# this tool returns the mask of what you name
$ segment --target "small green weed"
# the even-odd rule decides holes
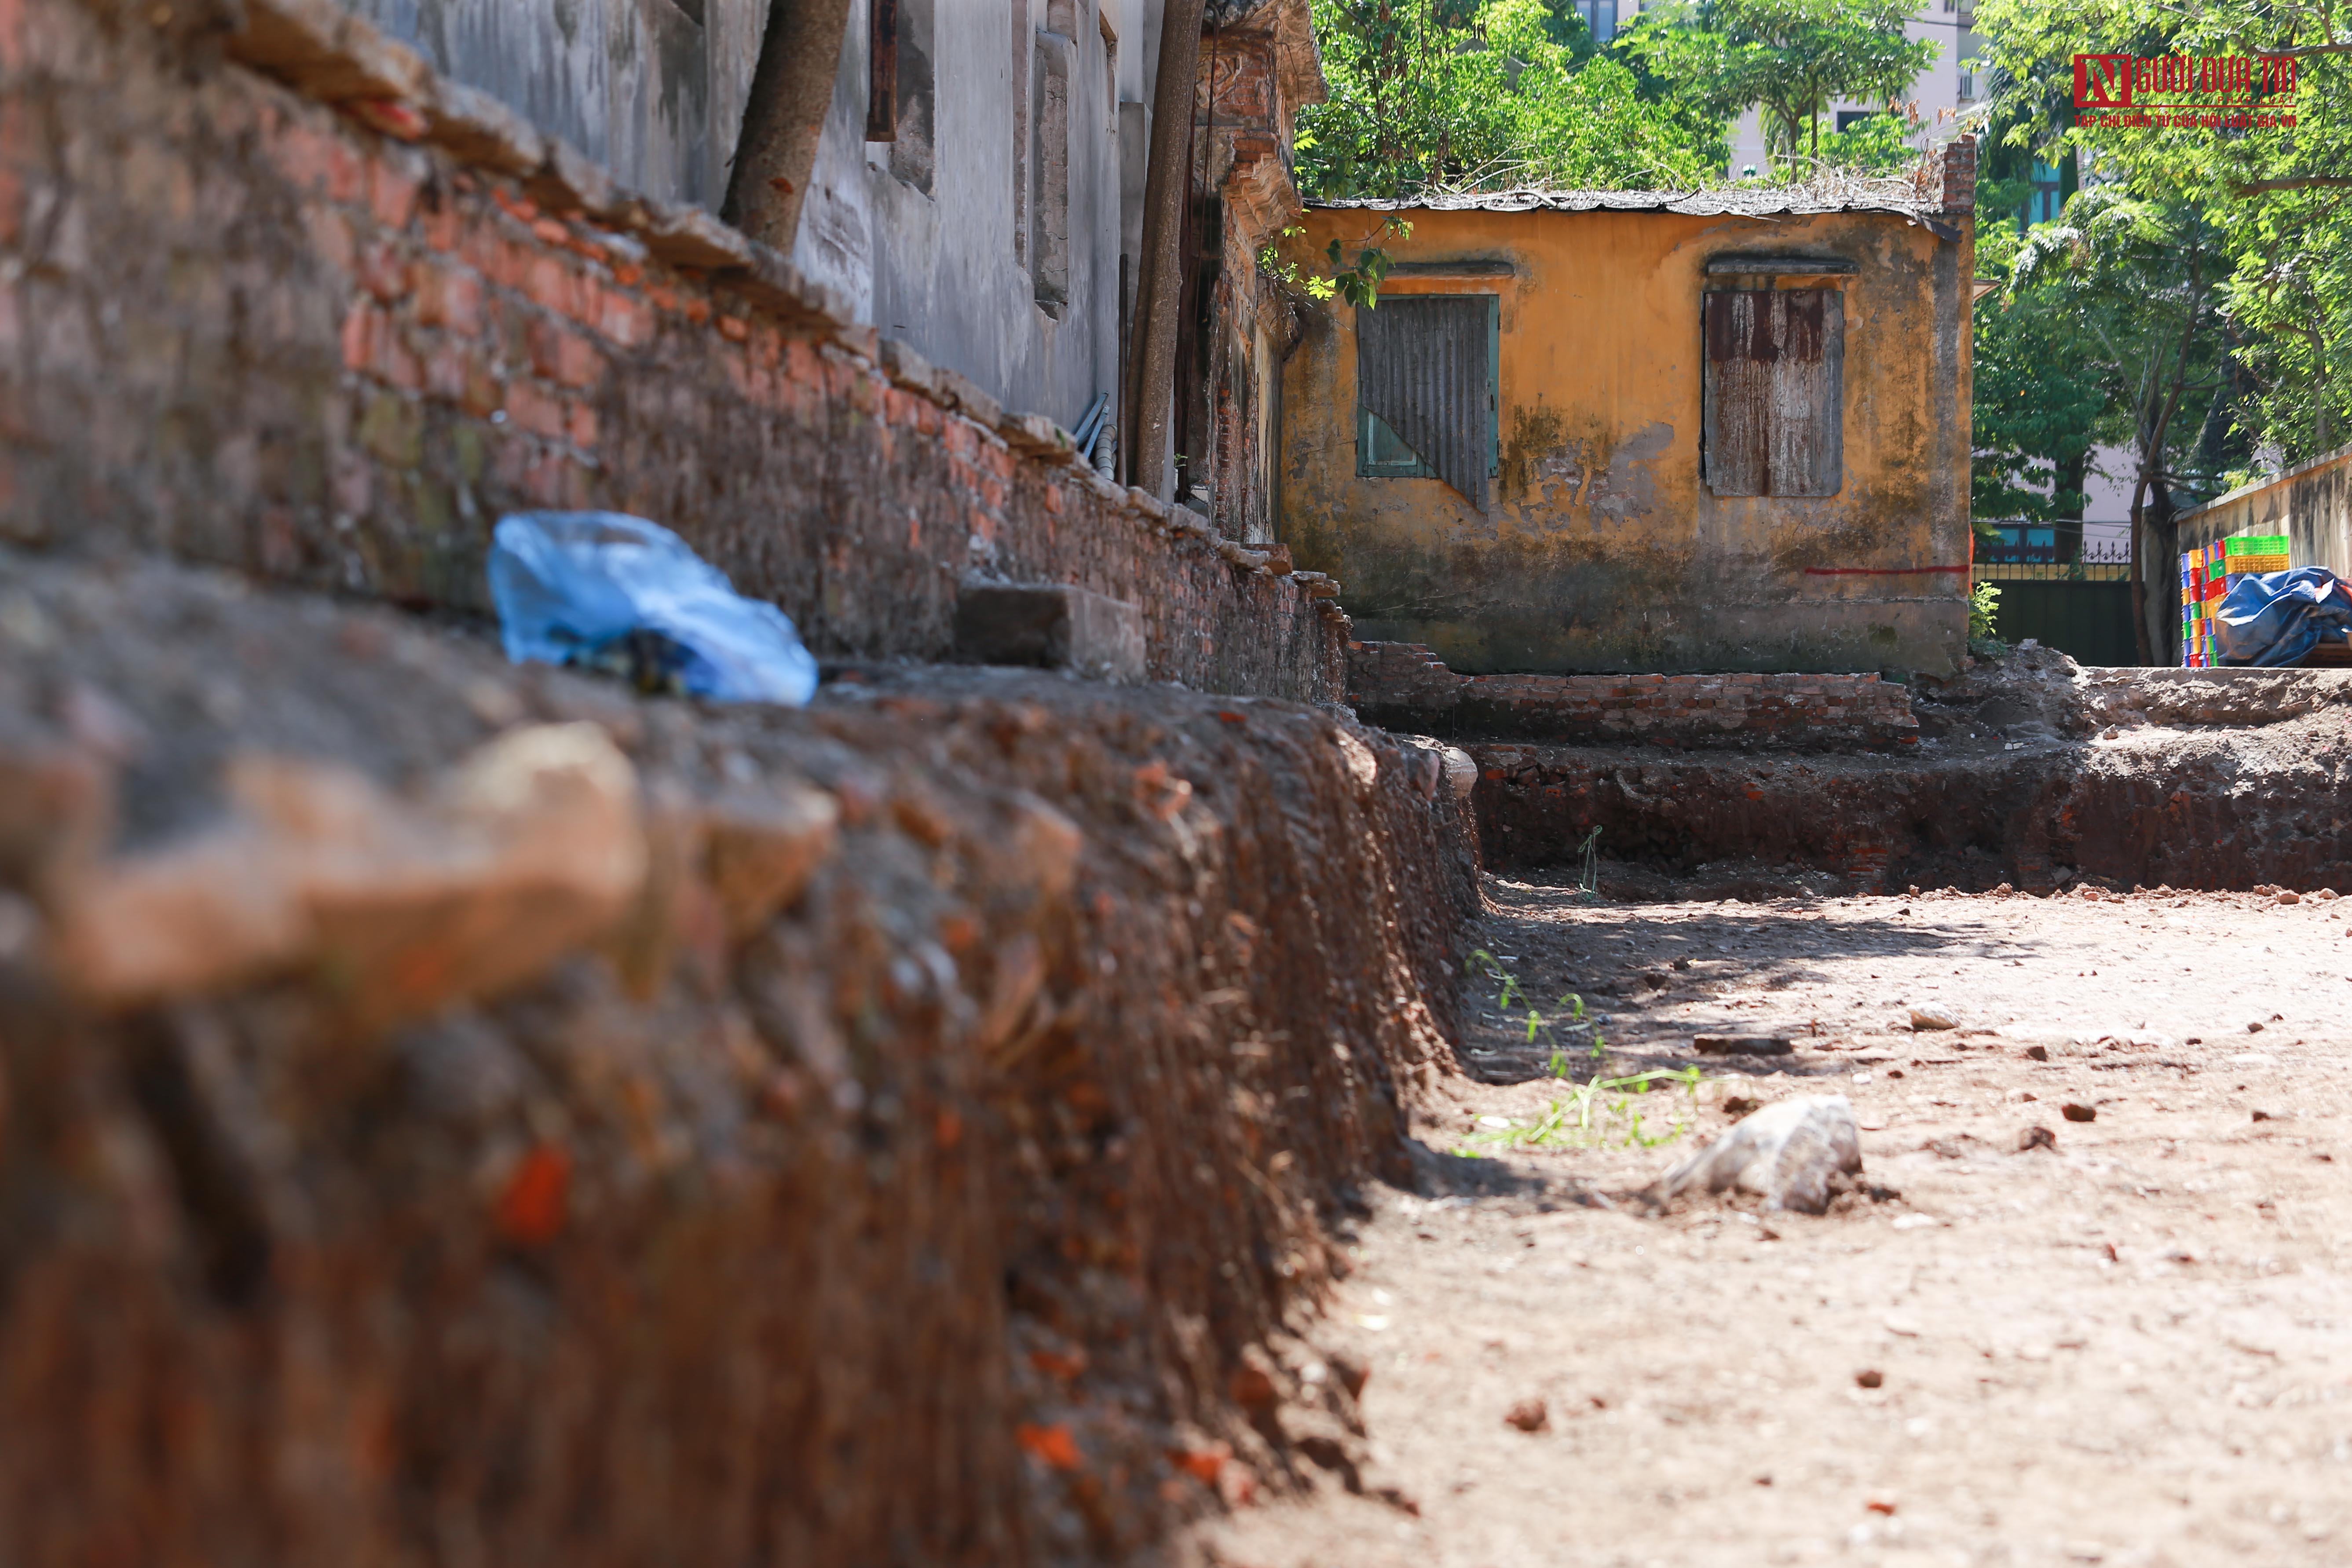
[[[1494,1004],[1496,1012],[1507,1015],[1522,1005],[1527,1044],[1532,1047],[1547,1037],[1552,1041],[1554,1063],[1563,1059],[1563,1046],[1557,1029],[1563,1026],[1571,1029],[1589,1027],[1583,998],[1575,993],[1564,994],[1554,1004],[1554,1016],[1549,1018],[1533,1004],[1517,976],[1509,973],[1496,955],[1483,949],[1470,953],[1470,963],[1489,980],[1500,984]],[[1603,1052],[1597,1034],[1589,1053],[1597,1059]],[[1563,1020],[1557,1016],[1564,1011],[1570,1016]],[[1566,1076],[1555,1069],[1554,1076]]]
[[[1475,1158],[1511,1148],[1653,1148],[1678,1140],[1694,1122],[1703,1075],[1696,1066],[1676,1069],[1654,1069],[1622,1078],[1595,1077],[1580,1084],[1570,1079],[1569,1093],[1556,1100],[1532,1125],[1495,1129],[1471,1135],[1455,1152]],[[1645,1131],[1643,1104],[1652,1093],[1675,1097],[1669,1121],[1661,1131]],[[1568,1079],[1565,1055],[1556,1052],[1552,1061],[1553,1077]]]

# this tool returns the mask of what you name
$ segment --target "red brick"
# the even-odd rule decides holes
[[[525,266],[521,285],[528,297],[543,308],[567,317],[579,313],[577,300],[582,281],[565,260],[543,255],[530,256]]]
[[[339,210],[324,203],[305,204],[301,217],[305,237],[319,258],[335,271],[347,274],[354,272],[357,265],[357,244],[349,221]]]
[[[487,416],[504,405],[503,389],[480,347],[462,339],[446,338],[429,350],[425,357],[425,391],[431,396],[453,403],[478,417]]]
[[[655,323],[654,313],[645,302],[628,294],[609,289],[597,290],[596,328],[607,338],[625,348],[641,347],[652,340]]]
[[[14,73],[25,65],[27,53],[26,42],[26,27],[25,0],[0,0],[0,68]]]
[[[517,380],[507,388],[506,406],[512,426],[527,432],[552,439],[562,439],[566,433],[566,420],[563,406],[556,397],[532,382]]]
[[[535,372],[543,377],[569,387],[588,387],[601,379],[606,367],[604,356],[585,337],[556,322],[543,320],[532,322],[530,333],[530,350]]]
[[[408,292],[409,283],[407,268],[397,251],[388,245],[375,244],[365,247],[359,259],[358,275],[362,287],[381,302],[391,303],[404,297]]]
[[[344,363],[349,370],[364,373],[372,363],[373,337],[378,331],[388,327],[388,318],[373,305],[360,302],[354,304],[347,314],[341,331],[341,348]]]
[[[593,406],[583,404],[572,405],[568,421],[569,437],[572,445],[584,450],[592,450],[597,446],[600,431],[599,415]]]
[[[333,154],[332,141],[299,119],[289,117],[274,126],[265,143],[268,158],[289,183],[315,191],[326,190],[331,181],[331,164]]]
[[[740,318],[720,314],[717,319],[717,325],[722,337],[739,343],[748,342],[750,336],[750,327],[748,321]]]
[[[461,242],[466,218],[457,200],[445,200],[423,213],[420,225],[425,243],[436,250],[446,252],[457,249]]]
[[[422,325],[446,328],[469,335],[480,332],[483,322],[484,289],[480,277],[470,270],[438,262],[417,262],[412,268],[411,278],[415,295],[416,318]]]
[[[420,174],[397,166],[394,159],[381,156],[369,161],[369,207],[376,222],[389,228],[405,228],[415,213],[423,179]],[[412,154],[403,153],[401,163]]]

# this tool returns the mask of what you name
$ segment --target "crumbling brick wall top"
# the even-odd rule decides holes
[[[1914,744],[1918,731],[1906,687],[1872,675],[1775,673],[1464,676],[1452,671],[1423,645],[1366,640],[1349,647],[1349,700],[1365,720],[1389,728],[1459,739],[1774,749],[1876,748]]]

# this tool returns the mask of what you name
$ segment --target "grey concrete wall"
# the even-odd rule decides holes
[[[1052,0],[929,0],[935,122],[932,174],[925,183],[888,144],[865,142],[867,8],[857,0],[794,252],[795,265],[853,299],[860,318],[972,380],[1010,406],[1074,425],[1098,392],[1114,392],[1118,370],[1123,135],[1148,134],[1147,115],[1118,105],[1147,100],[1160,0],[1077,0],[1066,22],[1076,47],[1068,119],[1068,280],[1066,300],[1053,310],[1040,305],[1033,267],[1042,174],[1055,150],[1039,146],[1034,126],[1038,35],[1054,19]],[[1118,41],[1115,90],[1100,19],[1107,17]],[[899,0],[903,19],[921,0]]]
[[[2229,493],[2200,509],[2182,515],[2178,523],[2179,549],[2184,552],[2238,533],[2284,533],[2290,537],[2291,560],[2294,565],[2322,565],[2342,576],[2352,577],[2352,447],[2346,447],[2265,483]],[[2157,573],[2150,581],[2170,582],[2169,573]]]
[[[605,165],[625,184],[650,195],[718,209],[740,121],[744,96],[756,59],[770,0],[343,0],[347,6],[421,51],[440,71],[494,95]]]
[[[1097,393],[1117,390],[1122,232],[1139,230],[1142,158],[1150,95],[1162,0],[902,0],[901,85],[929,84],[929,121],[910,117],[899,144],[866,142],[868,7],[856,0],[793,259],[854,302],[858,318],[966,375],[1010,406],[1075,425]],[[600,162],[633,189],[719,208],[771,0],[343,0],[351,8],[421,50],[440,70],[492,94]],[[1035,260],[1044,174],[1058,153],[1037,137],[1038,36],[1054,24],[1068,29],[1067,267],[1055,268],[1059,300],[1040,305]]]

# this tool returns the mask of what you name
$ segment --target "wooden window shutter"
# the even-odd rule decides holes
[[[1835,289],[1709,290],[1705,297],[1704,450],[1706,485],[1722,496],[1826,497],[1837,494],[1843,484],[1843,294]]]
[[[1494,450],[1496,380],[1491,319],[1496,304],[1491,295],[1390,297],[1372,309],[1356,310],[1360,404],[1384,422],[1437,478],[1457,489],[1479,510],[1486,510]]]

